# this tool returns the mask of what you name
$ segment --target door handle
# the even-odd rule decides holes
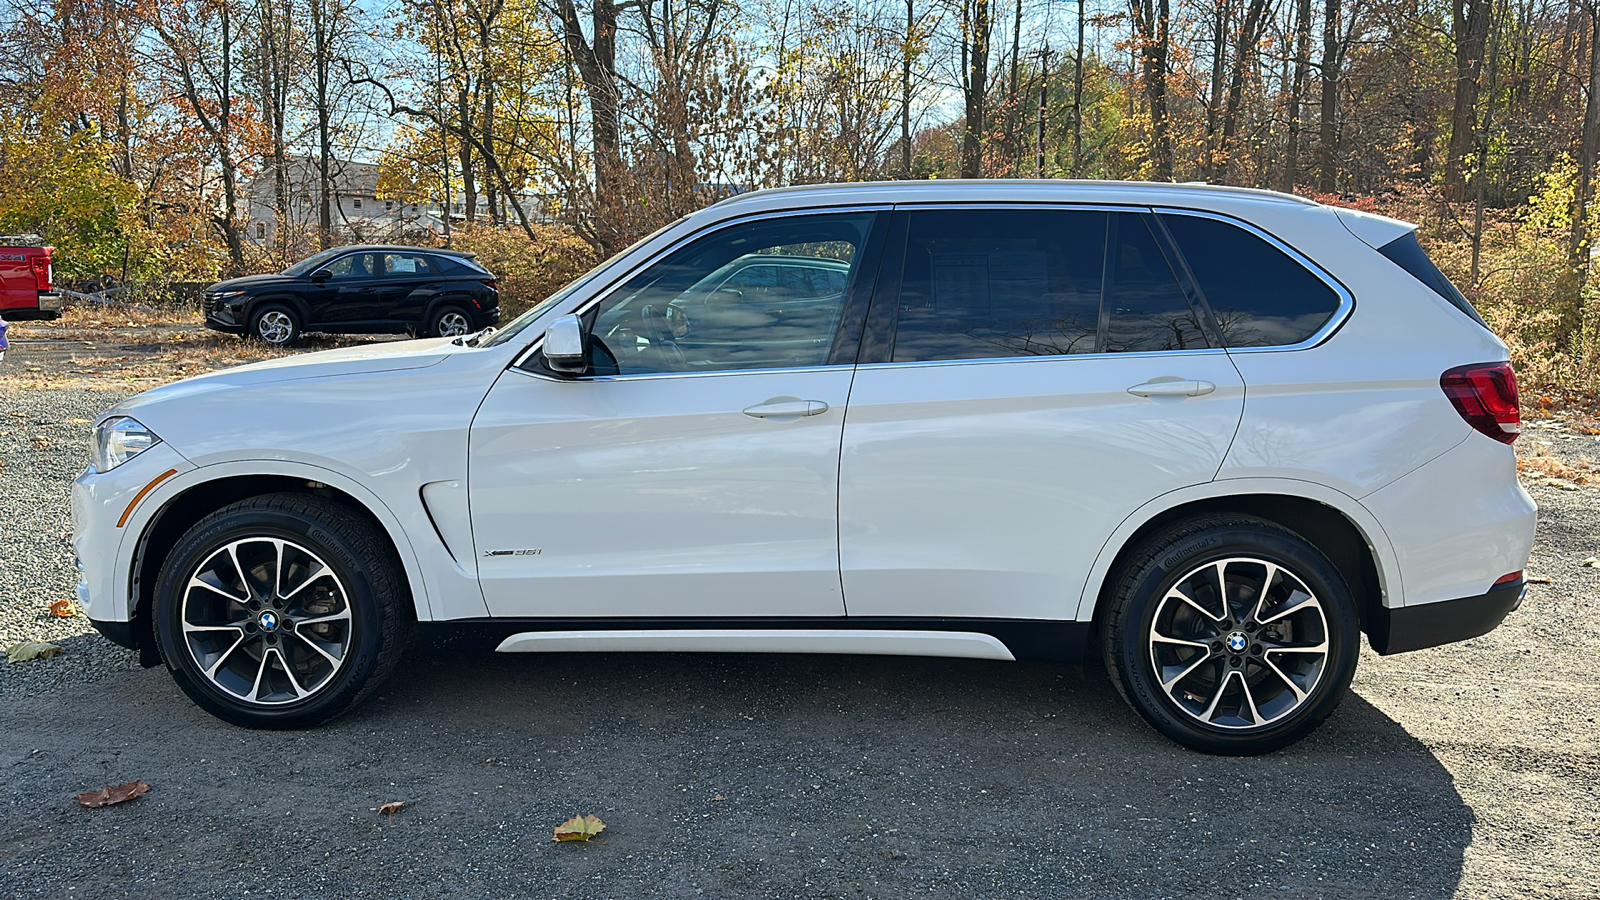
[[[746,415],[758,418],[801,417],[818,415],[828,410],[829,406],[825,402],[816,400],[803,400],[784,398],[769,401],[749,407],[743,410]]]
[[[1200,380],[1173,380],[1169,381],[1154,381],[1136,385],[1127,389],[1128,393],[1143,397],[1156,396],[1201,396],[1214,392],[1217,386],[1212,382]]]

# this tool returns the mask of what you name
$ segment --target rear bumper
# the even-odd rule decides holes
[[[1378,608],[1374,619],[1367,623],[1369,642],[1378,653],[1386,655],[1428,648],[1478,637],[1494,629],[1513,611],[1521,605],[1526,589],[1525,580],[1520,579],[1494,588],[1482,595],[1393,609]]]
[[[37,306],[10,307],[0,308],[0,317],[13,321],[48,319],[54,319],[60,317],[63,306],[62,296],[58,293],[39,293]]]

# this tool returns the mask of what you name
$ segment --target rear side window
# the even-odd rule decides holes
[[[1096,352],[1107,214],[1098,211],[1008,210],[932,210],[911,214],[893,354],[895,362],[1046,356]]]
[[[1217,321],[1226,346],[1239,348],[1295,345],[1310,338],[1326,324],[1340,306],[1340,297],[1327,283],[1266,240],[1228,222],[1200,216],[1165,214],[1161,218],[1176,242]]]
[[[1170,266],[1141,215],[1122,213],[1113,216],[1108,241],[1111,249],[1106,268],[1105,303],[1105,325],[1101,340],[1101,350],[1105,352],[1144,352],[1201,349],[1208,346],[1199,323]]]
[[[1431,260],[1420,245],[1415,232],[1411,232],[1381,248],[1379,252],[1475,321],[1487,328],[1486,324],[1467,299]]]

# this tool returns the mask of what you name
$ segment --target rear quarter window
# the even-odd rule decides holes
[[[1234,348],[1292,346],[1313,337],[1340,308],[1341,298],[1328,283],[1271,243],[1245,229],[1222,220],[1195,215],[1162,214],[1162,221],[1169,230],[1215,317],[1226,346]]]
[[[1414,231],[1383,246],[1379,252],[1480,325],[1488,327],[1469,301],[1437,267],[1426,254]]]

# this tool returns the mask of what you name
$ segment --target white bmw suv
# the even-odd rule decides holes
[[[1306,735],[1336,707],[1353,676],[1362,631],[1379,654],[1414,650],[1485,634],[1520,604],[1536,509],[1515,478],[1518,399],[1506,349],[1422,252],[1409,224],[1256,190],[1125,183],[979,181],[822,186],[753,192],[700,211],[644,239],[493,334],[386,344],[281,359],[192,378],[130,398],[97,420],[94,464],[77,479],[73,497],[83,605],[104,635],[167,668],[195,702],[228,721],[256,727],[306,727],[340,713],[390,674],[415,630],[474,636],[503,652],[642,651],[854,653],[1103,662],[1123,696],[1156,729],[1192,749],[1239,754],[1270,751]]]

